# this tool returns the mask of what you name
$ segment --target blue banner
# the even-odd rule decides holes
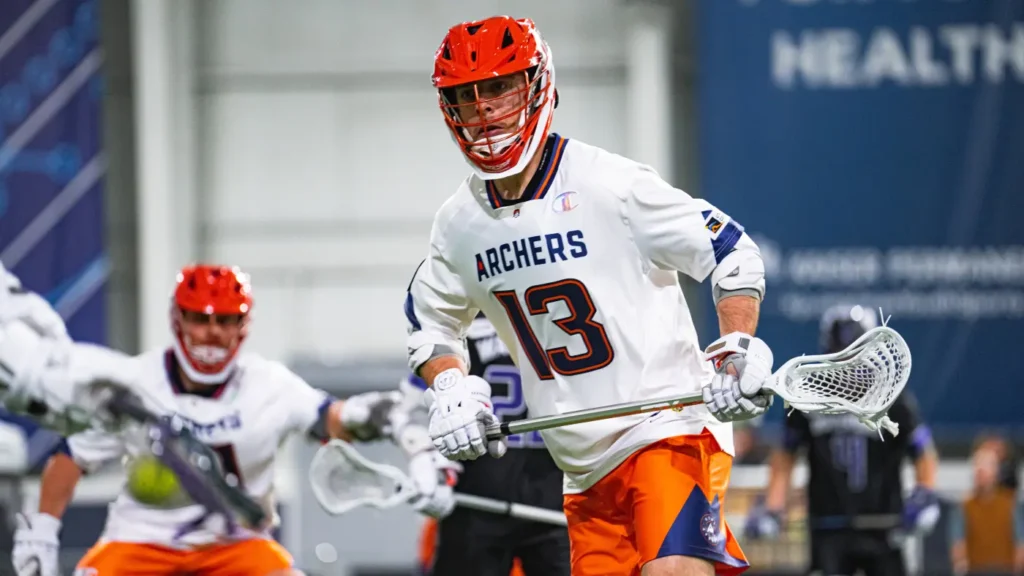
[[[105,290],[109,269],[104,243],[104,206],[102,182],[105,170],[101,136],[102,88],[100,70],[102,56],[99,46],[98,6],[96,0],[3,0],[0,4],[0,260],[21,278],[26,287],[45,296],[66,321],[71,336],[78,340],[105,344],[107,335]],[[56,434],[39,428],[29,421],[0,412],[0,419],[23,429],[29,449],[30,469],[41,465],[62,443]]]
[[[1024,394],[1019,393],[1024,357],[1019,346],[1024,306],[1024,40],[1024,3],[1017,0],[702,0],[694,29],[698,39],[701,193],[744,225],[763,248],[769,285],[759,331],[775,352],[777,366],[794,355],[817,352],[819,314],[836,302],[863,303],[881,309],[906,338],[914,355],[911,385],[932,425],[949,433],[980,426],[1024,428]],[[703,334],[717,334],[717,324],[709,314]]]
[[[96,0],[3,0],[0,4],[0,260],[20,277],[27,287],[44,295],[65,319],[74,339],[100,343],[106,342],[106,313],[105,290],[109,269],[104,243],[104,206],[102,182],[105,169],[101,136],[102,85],[100,71],[102,56],[99,45],[98,7]]]

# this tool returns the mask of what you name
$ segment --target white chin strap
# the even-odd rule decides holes
[[[503,134],[498,136],[498,141],[494,142],[494,138],[482,137],[478,139],[470,146],[470,150],[477,155],[484,157],[488,157],[497,156],[501,154],[511,146],[519,142],[522,136],[516,133],[525,125],[527,118],[525,109],[519,115],[518,122],[512,134]],[[468,140],[468,129],[464,128],[463,134]]]
[[[190,380],[196,383],[206,385],[218,385],[223,383],[235,365],[235,358],[225,365],[223,369],[215,373],[200,372],[193,367],[190,361],[190,357],[199,362],[213,364],[222,362],[229,357],[230,351],[226,348],[204,345],[189,346],[189,354],[185,353],[179,339],[175,337],[173,349],[178,363]]]
[[[499,172],[490,172],[483,170],[467,155],[463,154],[464,159],[471,166],[478,177],[483,180],[496,180],[516,175],[523,171],[536,152],[541,141],[539,130],[530,137],[524,150],[518,161],[504,170]],[[492,149],[498,154],[506,148],[519,141],[520,137],[509,139],[506,143],[502,143],[497,147],[489,147],[485,144],[482,146],[475,146],[471,149],[478,153],[481,149],[489,153]]]
[[[470,146],[470,151],[480,156],[485,157],[496,156],[502,153],[511,146],[520,140],[519,136],[507,137],[497,143],[493,144],[489,143],[489,139],[485,138],[480,139]]]

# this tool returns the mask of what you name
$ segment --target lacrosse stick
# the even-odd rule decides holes
[[[870,429],[879,431],[884,428],[894,436],[898,434],[898,425],[885,415],[907,383],[911,369],[911,353],[902,336],[893,329],[883,325],[869,330],[845,349],[837,353],[803,356],[791,359],[772,374],[762,388],[783,399],[788,407],[805,412],[832,414],[852,413]],[[487,438],[491,439],[605,419],[704,404],[700,391],[690,394],[657,400],[641,401],[496,424],[487,425]]]
[[[312,459],[310,470],[310,482],[314,495],[323,509],[333,515],[342,515],[361,506],[368,506],[378,509],[388,509],[401,504],[406,504],[420,494],[414,483],[403,471],[392,465],[374,462],[366,458],[351,444],[339,439],[335,439],[320,447]],[[504,515],[520,519],[565,526],[567,522],[563,512],[465,494],[456,493],[454,497],[456,504],[462,507]]]
[[[889,530],[902,527],[902,517],[898,514],[878,514],[874,515],[833,516],[814,518],[809,521],[811,528],[816,529],[843,529],[866,530]]]
[[[221,514],[227,523],[229,533],[237,528],[236,519],[241,519],[247,527],[260,528],[267,519],[267,513],[260,504],[249,497],[236,487],[231,486],[219,470],[217,456],[210,448],[196,439],[183,424],[179,418],[158,416],[143,406],[139,397],[125,390],[118,390],[107,403],[106,409],[113,415],[130,419],[148,427],[146,442],[150,451],[176,475],[182,488],[193,501],[206,509],[206,514],[191,525],[183,528],[179,535],[199,525],[212,514]]]

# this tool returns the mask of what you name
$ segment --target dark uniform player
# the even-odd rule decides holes
[[[754,508],[746,526],[747,538],[771,537],[779,533],[793,469],[798,454],[805,449],[809,467],[807,490],[810,537],[811,572],[831,576],[852,576],[859,570],[869,576],[900,576],[906,573],[902,552],[893,534],[928,533],[938,519],[939,503],[933,490],[938,461],[928,428],[920,419],[914,398],[905,390],[889,411],[889,417],[899,425],[899,436],[881,438],[878,432],[871,432],[851,415],[804,414],[796,410],[786,418],[784,447],[772,455],[768,488],[764,502]],[[824,353],[840,351],[878,323],[873,310],[860,307],[839,306],[826,311],[821,323],[821,344]],[[916,487],[905,501],[902,495],[901,467],[907,457],[915,463]]]
[[[514,566],[527,576],[566,576],[570,574],[568,528],[511,518],[487,512],[458,507],[435,526],[427,525],[424,541],[424,571],[435,576],[509,576]],[[455,491],[505,501],[562,511],[562,474],[545,448],[538,433],[507,437],[509,450],[501,459],[485,458],[463,463],[464,470],[459,476]],[[472,324],[468,333],[468,347],[470,359],[470,373],[490,382],[495,414],[504,421],[524,419],[527,415],[519,372],[490,322],[481,315]],[[426,384],[411,376],[409,381],[422,390]]]

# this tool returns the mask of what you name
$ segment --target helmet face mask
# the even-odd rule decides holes
[[[515,175],[523,170],[547,138],[556,101],[553,66],[550,50],[530,20],[499,16],[476,22],[462,23],[451,28],[435,56],[433,84],[438,90],[438,101],[451,135],[467,162],[482,179],[491,180]]]
[[[529,127],[528,122],[542,95],[536,92],[537,82],[530,82],[526,72],[511,74],[441,90],[442,109],[445,113],[456,141],[470,158],[483,162],[498,158],[512,146],[523,141],[523,136]]]
[[[229,376],[235,365],[238,353],[248,333],[252,300],[248,277],[236,268],[220,266],[188,266],[180,272],[171,307],[171,324],[174,337],[174,352],[179,365],[192,382],[213,385],[223,383]]]

